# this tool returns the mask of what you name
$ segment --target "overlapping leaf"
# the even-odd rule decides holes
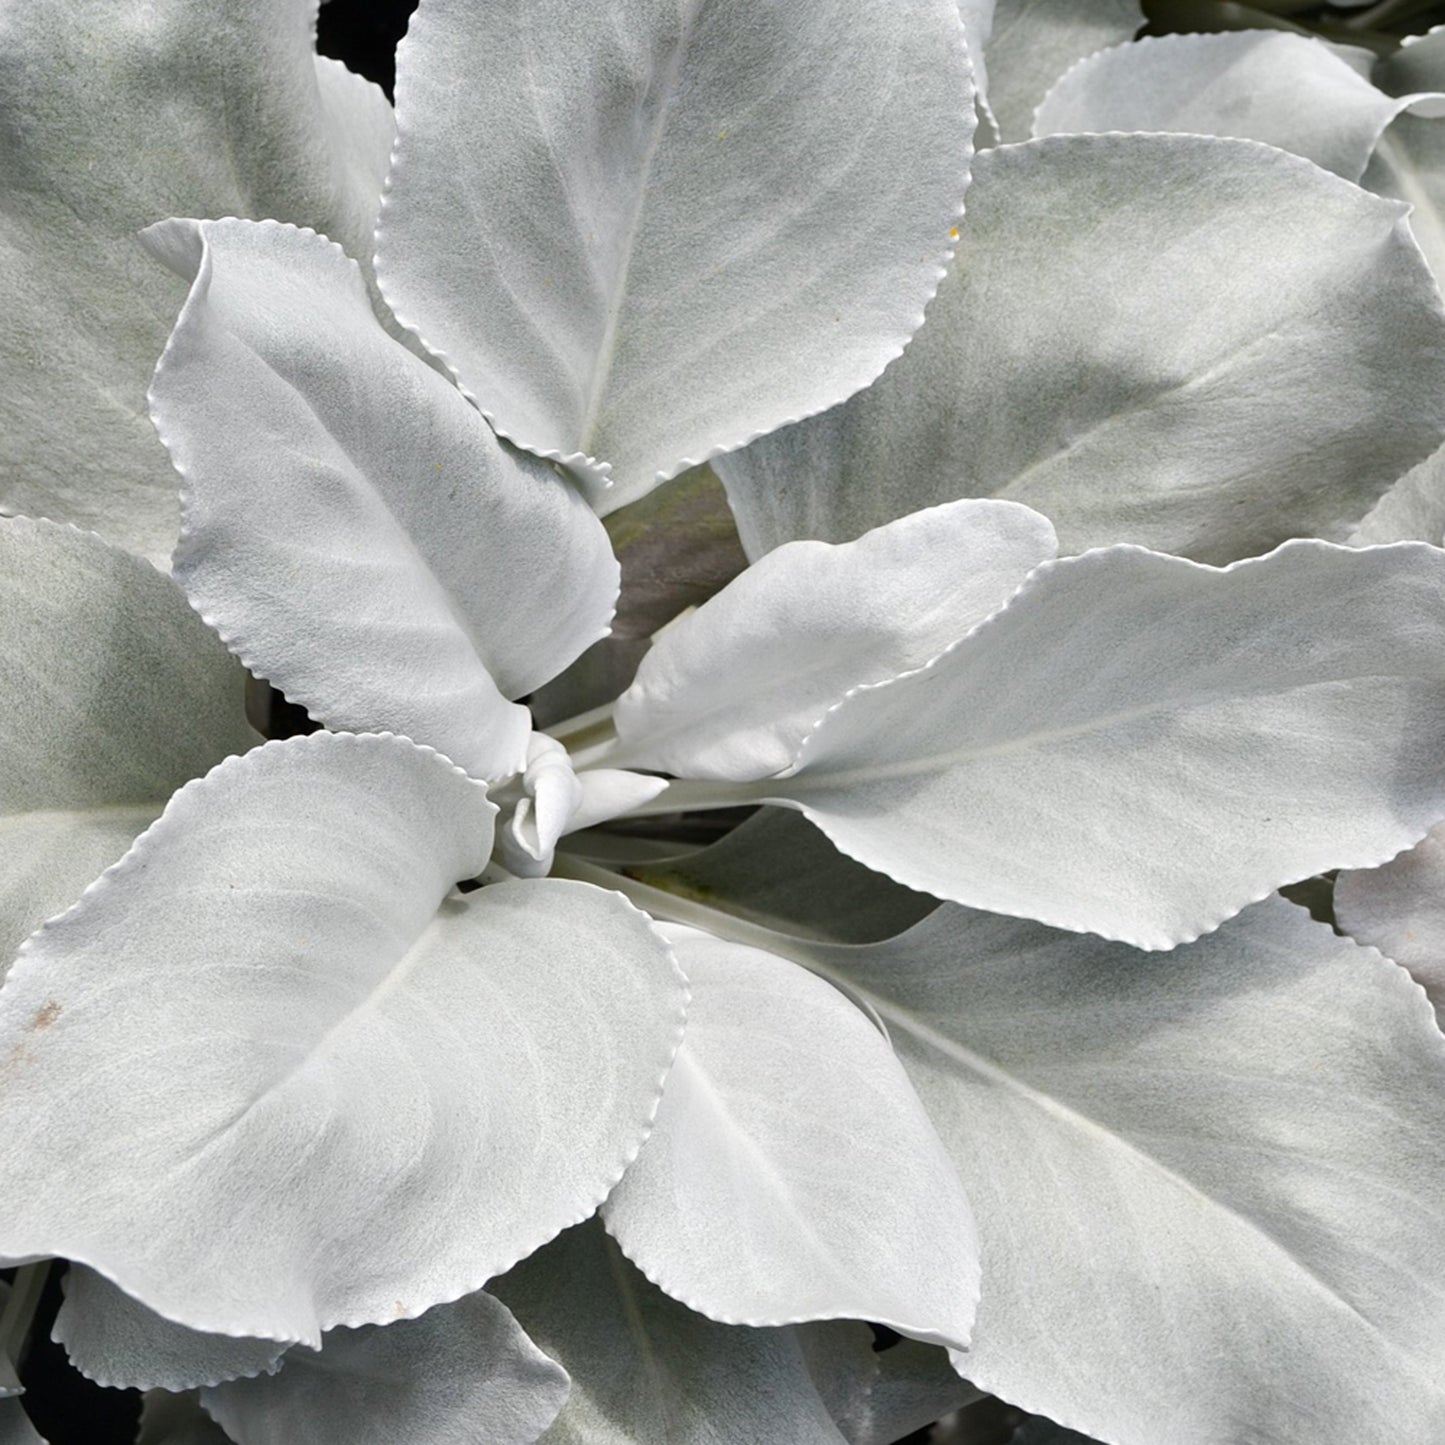
[[[753,785],[753,794],[798,805],[845,852],[935,896],[1162,949],[1195,937],[1280,885],[1333,867],[1375,865],[1421,837],[1445,810],[1445,552],[1418,544],[1353,551],[1318,542],[1298,542],[1221,570],[1124,546],[1041,567],[1008,606],[927,668],[882,686],[857,691],[830,713],[803,745],[796,775]]]
[[[1318,40],[1276,31],[1246,30],[1222,34],[1151,37],[1100,52],[1080,62],[1054,85],[1039,107],[1032,126],[1034,137],[1073,132],[1150,131],[1238,137],[1263,142],[1308,158],[1351,181],[1359,180],[1384,129],[1409,102],[1383,93],[1333,48]]]
[[[160,1390],[154,1390],[147,1393],[143,1401],[140,1426],[135,1445],[234,1445],[226,1434],[202,1408],[194,1394],[174,1394]]]
[[[1099,50],[1130,39],[1145,21],[1138,0],[996,0],[992,10],[991,30],[985,50],[987,63],[987,103],[1005,141],[1024,140],[1029,134],[1034,111],[1053,82],[1075,62]]]
[[[1445,1430],[1445,1257],[1441,1254],[1445,1049],[1422,994],[1402,970],[1315,923],[1294,906],[1276,899],[1249,910],[1210,937],[1163,957],[949,906],[892,943],[814,953],[876,1007],[970,1191],[985,1242],[983,1294],[972,1347],[957,1363],[980,1386],[1115,1445],[1182,1445],[1247,1439],[1260,1445],[1357,1445],[1365,1439],[1433,1440]]]
[[[568,1376],[530,1342],[506,1307],[486,1293],[475,1293],[448,1305],[439,1305],[415,1320],[329,1332],[319,1353],[299,1347],[288,1353],[278,1374],[227,1383],[203,1392],[202,1403],[239,1445],[426,1445],[453,1445],[484,1441],[488,1445],[532,1445],[556,1417],[568,1394]]]
[[[0,1399],[0,1445],[48,1445],[28,1418],[20,1398]]]
[[[478,873],[490,854],[493,810],[483,788],[436,754],[394,737],[314,736],[260,748],[181,791],[158,822],[80,904],[30,942],[0,995],[0,1254],[13,1259],[56,1254],[90,1264],[150,1307],[197,1330],[316,1342],[322,1329],[410,1316],[476,1288],[600,1203],[644,1138],[680,1034],[684,986],[666,947],[636,910],[600,890],[548,880],[446,898],[454,880]]]
[[[1361,182],[1367,189],[1411,204],[1409,225],[1438,278],[1445,276],[1445,119],[1435,114],[1417,114],[1407,110],[1385,132]],[[1390,94],[1445,91],[1445,29],[1438,29],[1402,48],[1378,67],[1374,78]]]
[[[704,605],[658,638],[613,714],[619,745],[608,761],[696,778],[755,780],[789,767],[807,731],[852,687],[879,682],[925,664],[1005,602],[1034,567],[1055,555],[1054,531],[1043,517],[1013,503],[963,500],[917,513],[871,531],[852,544],[792,543],[761,559]]]
[[[1374,947],[1407,969],[1425,989],[1440,1019],[1445,1022],[1445,825],[1438,826],[1415,846],[1377,869],[1343,871],[1335,881],[1334,904],[1339,925],[1357,941]]]
[[[372,315],[357,267],[319,237],[282,226],[231,222],[169,222],[146,233],[152,250],[194,280],[191,293],[151,389],[155,421],[184,479],[182,536],[174,570],[193,603],[247,662],[331,726],[397,731],[438,748],[478,777],[499,778],[521,770],[529,724],[525,709],[507,703],[555,674],[606,631],[617,593],[617,567],[602,527],[580,496],[544,464],[500,444],[476,412],[442,378],[386,335]]]
[[[834,1423],[832,1389],[813,1377],[805,1331],[853,1331],[849,1324],[755,1329],[714,1323],[665,1296],[630,1265],[596,1220],[567,1232],[488,1287],[509,1307],[532,1340],[567,1370],[573,1384],[566,1406],[538,1445],[634,1445],[640,1441],[667,1441],[669,1445],[756,1445],[756,1441],[786,1439],[790,1445],[842,1445],[845,1438]]]
[[[757,1326],[860,1317],[937,1344],[966,1347],[977,1296],[977,1240],[966,1198],[937,1137],[886,1040],[870,1020],[834,987],[784,959],[690,929],[664,925],[693,989],[688,1028],[650,1139],[603,1208],[606,1225],[631,1260],[668,1294],[716,1320]]]
[[[243,672],[188,607],[178,588],[148,565],[91,535],[46,522],[10,518],[0,522],[0,686],[4,712],[0,730],[0,971],[32,930],[73,902],[85,886],[123,854],[176,788],[256,740],[243,717]]]
[[[0,331],[0,474],[0,508],[73,521],[160,562],[169,555],[178,528],[174,475],[145,417],[144,392],[183,290],[141,254],[134,237],[142,227],[172,215],[268,215],[317,228],[366,258],[393,134],[392,110],[378,88],[313,53],[315,0],[26,0],[0,13],[0,286],[7,300],[7,323]]]
[[[285,1342],[205,1333],[174,1323],[144,1306],[101,1275],[81,1265],[72,1265],[66,1274],[64,1299],[55,1321],[51,1337],[64,1347],[72,1365],[88,1378],[106,1387],[182,1391],[241,1377],[273,1372],[287,1347]]]
[[[1066,551],[1126,540],[1216,563],[1258,553],[1302,532],[1340,541],[1392,481],[1436,448],[1445,432],[1445,316],[1430,276],[1409,236],[1402,213],[1298,158],[1238,140],[1180,136],[1058,136],[980,155],[960,255],[914,343],[871,389],[842,406],[719,460],[750,556],[797,536],[840,541],[920,507],[964,496],[998,496],[1025,503],[1051,517]]]
[[[1404,541],[1423,541],[1435,546],[1445,545],[1445,449],[1441,449],[1402,477],[1379,501],[1353,530],[1349,538],[1350,545],[1362,546]]]
[[[396,312],[439,352],[503,434],[544,455],[614,467],[609,509],[645,493],[661,478],[846,397],[871,382],[914,333],[950,254],[966,181],[973,111],[957,0],[905,0],[862,8],[842,0],[740,0],[724,6],[649,0],[602,6],[539,0],[498,8],[457,0],[427,0],[398,53],[399,140],[379,236],[377,271]]]

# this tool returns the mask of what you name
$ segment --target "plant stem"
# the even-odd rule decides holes
[[[757,924],[736,915],[672,893],[576,857],[560,853],[555,857],[551,876],[569,878],[620,893],[638,907],[659,920],[692,926],[711,935],[789,960],[831,984],[865,1014],[885,1038],[890,1038],[887,1026],[872,1003],[845,977],[819,958],[819,944]]]
[[[1351,31],[1366,30],[1401,20],[1407,20],[1432,8],[1438,0],[1381,0],[1377,4],[1353,15],[1340,19],[1337,23],[1343,29]]]
[[[623,816],[630,819],[692,811],[714,810],[773,801],[769,780],[750,783],[702,780],[680,780],[671,782],[665,790],[652,799],[629,810]]]
[[[593,740],[591,735],[595,734],[598,739],[616,734],[612,722],[615,705],[615,701],[597,706],[541,730],[563,744],[571,751],[577,746]]]
[[[33,1322],[53,1260],[49,1259],[21,1266],[17,1271],[3,1310],[0,1314],[0,1389],[8,1393],[18,1393],[22,1388],[17,1371],[24,1354]]]

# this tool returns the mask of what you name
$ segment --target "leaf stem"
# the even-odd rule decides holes
[[[787,959],[831,984],[865,1014],[886,1039],[890,1038],[888,1027],[872,1003],[843,975],[818,958],[820,944],[780,932],[689,898],[683,897],[568,854],[556,854],[551,876],[569,878],[620,893],[635,905],[659,920],[692,926],[714,936]]]
[[[615,735],[612,719],[616,704],[614,700],[573,716],[541,730],[567,747],[570,752],[581,746]]]
[[[19,1393],[23,1388],[18,1376],[18,1370],[53,1261],[47,1259],[22,1266],[17,1271],[3,1310],[0,1314],[0,1392],[11,1394]]]
[[[1367,30],[1402,19],[1408,19],[1431,8],[1436,0],[1381,0],[1378,4],[1350,16],[1341,18],[1337,23],[1341,29],[1352,31]]]
[[[621,893],[639,907],[661,920],[694,926],[717,936],[783,956],[807,966],[811,963],[801,941],[724,911],[644,882],[573,855],[559,852],[555,857],[552,875],[586,882]]]
[[[714,810],[772,801],[770,780],[748,783],[713,780],[674,780],[656,797],[629,810],[623,817],[632,818],[667,815],[681,812]]]

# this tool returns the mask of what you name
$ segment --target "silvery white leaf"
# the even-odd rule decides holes
[[[787,769],[807,731],[852,687],[878,682],[924,664],[1003,604],[1033,568],[1056,554],[1056,537],[1046,518],[1014,503],[967,500],[930,508],[873,530],[851,544],[799,541],[771,551],[698,609],[658,637],[613,715],[619,742],[607,761],[695,778],[755,780]]]
[[[379,233],[377,270],[392,307],[445,361],[505,437],[595,474],[597,462],[615,469],[607,510],[647,493],[657,481],[792,420],[824,409],[870,383],[917,329],[949,259],[966,183],[974,111],[957,0],[902,0],[861,7],[842,0],[737,0],[727,5],[651,0],[597,6],[542,0],[500,7],[459,0],[427,0],[398,52],[399,139]]]
[[[91,535],[43,521],[0,519],[0,879],[0,972],[26,937],[48,917],[71,904],[87,884],[122,855],[175,789],[231,753],[244,751],[256,740],[244,718],[244,673],[190,609],[176,585],[147,564]]]
[[[471,1445],[532,1445],[553,1421],[568,1395],[568,1374],[535,1347],[503,1304],[486,1293],[473,1293],[451,1304],[435,1306],[417,1319],[328,1332],[318,1353],[299,1347],[289,1352],[277,1374],[219,1385],[202,1393],[202,1403],[239,1445]]]
[[[628,873],[640,882],[688,897],[697,897],[779,932],[846,942],[871,942],[902,932],[936,907],[936,899],[902,886],[839,852],[814,825],[797,812],[781,808],[764,808],[709,846],[680,857],[629,867]]]
[[[144,392],[184,289],[145,259],[134,239],[141,227],[175,214],[272,216],[316,227],[366,257],[391,143],[391,108],[378,88],[313,54],[314,2],[305,0],[27,0],[5,6],[0,21],[0,287],[7,299],[7,323],[0,331],[0,473],[0,507],[76,522],[163,563],[174,543],[177,525],[175,478],[145,416]]]
[[[489,1286],[543,1351],[565,1368],[573,1382],[568,1402],[539,1445],[636,1445],[642,1441],[682,1445],[756,1445],[760,1441],[787,1441],[789,1445],[842,1445],[843,1439],[811,1375],[802,1329],[723,1326],[692,1312],[650,1285],[594,1220],[565,1233]]]
[[[795,776],[753,786],[799,807],[844,851],[938,897],[1161,949],[1193,938],[1279,886],[1333,867],[1375,865],[1421,837],[1445,809],[1445,551],[1410,543],[1358,551],[1303,540],[1221,570],[1129,547],[1107,549],[1041,567],[1008,606],[926,669],[851,695],[805,740]]]
[[[830,1319],[866,1319],[932,1343],[966,1348],[977,1299],[978,1243],[968,1202],[942,1146],[882,1033],[837,988],[784,958],[676,925],[661,925],[693,989],[686,1032],[650,1138],[603,1208],[603,1219],[630,1259],[667,1294],[715,1320],[752,1326]]]
[[[174,1394],[160,1390],[152,1390],[143,1398],[140,1427],[135,1445],[233,1445],[230,1439],[202,1408],[194,1394]]]
[[[1387,96],[1321,40],[1276,31],[1248,30],[1230,33],[1173,35],[1146,38],[1094,54],[1073,67],[1054,85],[1037,110],[1032,132],[1035,137],[1061,133],[1123,131],[1175,132],[1252,139],[1290,151],[1354,182],[1359,179],[1384,128],[1408,102]]]
[[[992,31],[996,0],[957,0],[974,81],[976,101],[986,111],[990,126],[994,123],[992,114],[988,107],[987,52]]]
[[[498,832],[499,856],[506,869],[521,877],[544,877],[550,870],[557,841],[568,828],[582,801],[583,787],[573,768],[565,746],[545,733],[533,732],[527,742],[524,772],[495,795],[505,814]]]
[[[14,1259],[54,1254],[89,1264],[167,1318],[200,1330],[316,1343],[323,1329],[403,1318],[471,1291],[599,1204],[645,1138],[681,1029],[685,989],[667,947],[637,911],[604,891],[548,879],[447,897],[454,880],[479,873],[491,852],[493,809],[482,788],[438,755],[395,737],[318,734],[256,749],[181,790],[149,833],[72,910],[29,941],[0,996],[0,1255]]]
[[[576,810],[566,822],[565,833],[580,830],[629,812],[654,798],[667,787],[666,780],[624,770],[607,768],[590,768],[576,776],[581,795]]]
[[[1073,63],[1103,48],[1129,40],[1145,22],[1138,0],[996,0],[986,52],[988,71],[987,101],[1005,141],[1022,140],[1028,136],[1034,111],[1048,89]]]
[[[0,1445],[47,1445],[46,1441],[36,1430],[25,1411],[20,1397],[0,1398]]]
[[[1445,276],[1445,121],[1406,113],[1398,117],[1383,135],[1360,183],[1364,188],[1379,195],[1408,203],[1412,207],[1408,222],[1410,231],[1425,255],[1436,277]]]
[[[1423,986],[1445,1028],[1445,825],[1436,826],[1414,847],[1376,869],[1342,871],[1335,881],[1334,904],[1339,927],[1361,943],[1374,947],[1405,968]]]
[[[1349,545],[1363,546],[1409,540],[1423,541],[1435,546],[1445,545],[1445,447],[1410,471],[1389,489],[1349,535]]]
[[[374,319],[356,266],[324,239],[275,224],[169,222],[147,231],[147,243],[167,262],[195,278],[192,291],[156,375],[150,399],[157,426],[183,476],[183,531],[174,571],[194,604],[241,657],[329,726],[400,732],[438,748],[477,776],[499,778],[520,770],[530,724],[525,709],[506,703],[557,672],[606,631],[617,593],[618,571],[603,528],[581,497],[547,466],[502,444],[452,386],[389,337]]]
[[[284,1342],[204,1333],[186,1328],[150,1310],[101,1275],[81,1265],[71,1265],[64,1280],[64,1299],[52,1329],[52,1339],[63,1346],[72,1365],[88,1378],[105,1387],[183,1391],[233,1378],[273,1372],[287,1347]]]
[[[1207,938],[1159,957],[1001,917],[945,907],[901,939],[860,949],[813,950],[878,1009],[969,1190],[985,1242],[983,1292],[971,1351],[955,1360],[981,1388],[1117,1445],[1187,1445],[1248,1439],[1252,1445],[1356,1445],[1365,1440],[1433,1440],[1445,1433],[1445,1387],[1440,1364],[1445,1325],[1445,1154],[1445,1049],[1424,997],[1403,971],[1275,898],[1249,910]]]
[[[1445,432],[1445,314],[1401,211],[1298,158],[1245,141],[1183,136],[1107,135],[1050,138],[979,155],[960,261],[944,283],[915,342],[872,388],[851,402],[718,461],[751,556],[796,536],[841,541],[920,507],[964,496],[1002,496],[1035,507],[1053,520],[1065,551],[1126,540],[1216,563],[1258,553],[1302,532],[1340,540],[1391,482],[1436,448]]]
[[[1414,93],[1440,91],[1445,85],[1445,26],[1437,25],[1424,34],[1404,37],[1398,49],[1379,60],[1374,71],[1374,80],[1391,95],[1403,96]]]

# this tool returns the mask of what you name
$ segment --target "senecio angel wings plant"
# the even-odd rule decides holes
[[[1031,1414],[1016,1439],[1150,1445],[1423,1445],[1445,1439],[1445,1046],[1440,1030],[1445,745],[1445,313],[1430,266],[1445,264],[1445,36],[1384,55],[1273,30],[1136,41],[1130,3],[926,0],[423,0],[399,55],[396,103],[313,50],[306,0],[14,0],[0,8],[5,327],[0,904],[0,1256],[17,1269],[1,1331],[12,1351],[48,1260],[70,1262],[54,1336],[91,1379],[148,1390],[144,1441],[885,1445],[988,1392]],[[751,565],[656,633],[632,675],[601,642],[628,588],[611,545],[624,520],[713,484],[722,481]],[[244,720],[245,668],[311,712],[323,731],[263,743]],[[1338,870],[1341,933],[1276,891]],[[699,814],[757,809],[706,848],[682,840]],[[12,1375],[5,1438],[36,1440]]]

